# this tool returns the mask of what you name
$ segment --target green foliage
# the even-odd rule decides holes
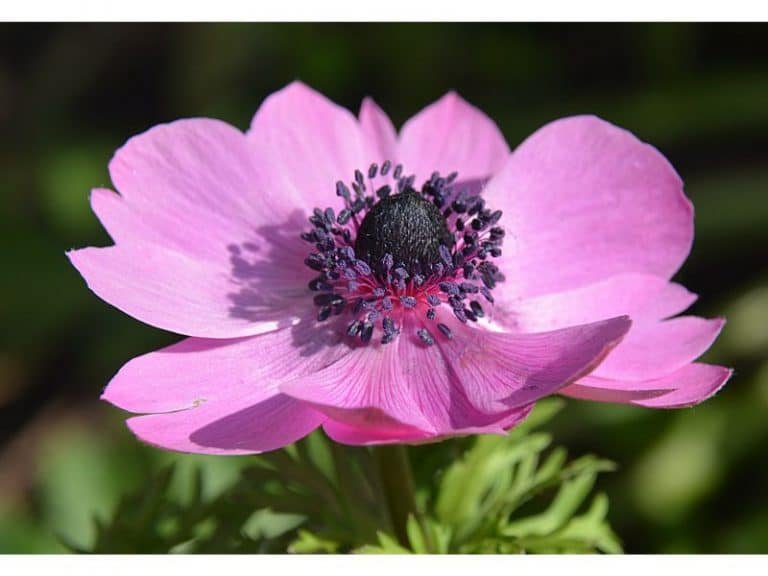
[[[406,527],[407,541],[398,541],[389,518],[372,450],[347,448],[331,442],[318,433],[286,449],[254,457],[254,463],[242,469],[238,480],[216,492],[207,489],[200,468],[191,476],[188,490],[175,493],[170,489],[176,468],[171,464],[121,500],[108,522],[96,519],[96,536],[93,546],[86,549],[70,543],[72,550],[102,553],[218,552],[363,553],[391,554],[424,553],[621,552],[621,545],[607,523],[607,497],[602,493],[589,500],[598,473],[614,469],[610,462],[588,455],[569,462],[564,448],[550,449],[551,437],[535,429],[550,419],[561,406],[560,400],[541,402],[528,421],[505,436],[481,436],[474,439],[462,456],[443,467],[430,483],[417,487],[423,507],[420,517],[409,516]]]
[[[317,433],[305,440],[283,450],[254,457],[252,465],[241,469],[239,480],[211,494],[198,467],[188,490],[174,494],[171,485],[178,468],[171,464],[122,499],[107,523],[96,518],[96,539],[90,548],[66,543],[73,551],[101,553],[153,553],[170,552],[233,553],[278,552],[311,553],[346,551],[376,540],[376,529],[388,526],[388,520],[379,506],[381,495],[377,486],[369,480],[376,478],[371,455],[367,450],[346,451]]]
[[[565,449],[557,448],[547,452],[551,439],[550,435],[532,431],[553,416],[562,405],[561,401],[551,400],[540,404],[529,420],[506,436],[480,436],[462,458],[447,469],[440,483],[434,514],[440,523],[453,531],[452,549],[461,553],[520,552],[621,552],[621,546],[606,521],[607,499],[603,494],[595,497],[589,509],[582,516],[577,514],[589,497],[598,473],[615,469],[611,462],[587,455],[568,463]]]

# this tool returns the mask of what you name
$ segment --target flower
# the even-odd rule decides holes
[[[538,399],[553,394],[668,409],[695,404],[714,394],[731,375],[727,368],[692,362],[712,344],[725,321],[675,315],[687,308],[696,296],[669,280],[688,255],[693,239],[693,212],[676,171],[657,150],[609,123],[588,115],[561,119],[542,127],[511,153],[495,123],[452,92],[409,119],[398,135],[383,110],[366,98],[358,118],[298,81],[265,99],[246,134],[220,121],[198,118],[157,126],[129,140],[115,155],[108,169],[117,192],[96,188],[91,195],[92,208],[116,244],[68,252],[70,260],[98,296],[142,322],[189,337],[179,343],[129,361],[110,382],[101,397],[119,407],[138,414],[126,422],[139,439],[163,448],[189,452],[232,454],[268,451],[293,442],[320,426],[336,441],[351,444],[423,442],[454,435],[503,432],[523,420]]]

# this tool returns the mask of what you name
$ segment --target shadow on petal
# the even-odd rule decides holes
[[[277,395],[256,404],[214,420],[189,433],[189,441],[196,445],[215,449],[219,451],[234,451],[261,452],[276,449],[298,440],[313,430],[322,423],[323,417],[309,407],[283,395]]]
[[[300,240],[300,233],[306,226],[305,215],[297,209],[284,222],[262,226],[256,229],[252,240],[228,245],[231,281],[237,289],[227,295],[230,302],[229,316],[255,322],[276,322],[279,327],[288,325],[298,312],[312,306],[311,293],[306,285],[313,275],[303,262],[309,247]]]

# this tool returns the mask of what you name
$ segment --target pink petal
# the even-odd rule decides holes
[[[144,441],[174,450],[214,453],[236,453],[270,450],[294,441],[319,425],[323,419],[320,414],[299,402],[280,394],[277,387],[281,381],[312,373],[333,363],[349,351],[336,333],[318,328],[314,322],[303,322],[293,327],[260,336],[231,340],[212,340],[189,338],[167,348],[141,356],[127,363],[110,382],[102,398],[124,409],[134,412],[164,413],[130,420],[129,425]]]
[[[230,260],[225,269],[189,255],[148,244],[133,242],[102,248],[87,248],[68,252],[67,256],[97,295],[124,312],[148,324],[177,333],[202,337],[225,338],[264,333],[289,324],[297,317],[313,306],[306,284],[311,275],[306,267],[297,264],[290,270],[261,261],[249,253],[233,245],[228,255]],[[286,252],[286,262],[292,261]]]
[[[446,175],[458,170],[460,180],[473,180],[486,178],[499,170],[509,155],[509,149],[502,134],[494,122],[478,109],[468,103],[455,93],[451,92],[431,104],[405,123],[400,133],[399,160],[404,163],[405,174],[416,174],[416,181],[420,182],[429,178],[434,170]]]
[[[452,357],[454,351],[435,329],[435,324],[413,317],[407,317],[401,327],[402,333],[399,338],[401,342],[398,358],[402,379],[410,389],[412,401],[429,422],[437,435],[458,435],[474,433],[481,429],[497,433],[504,432],[499,422],[507,418],[510,409],[505,406],[495,406],[489,410],[480,409],[472,403],[472,392],[466,389],[474,385],[482,388],[486,383],[465,380],[462,373],[453,366]],[[463,326],[457,321],[449,319],[450,312],[441,311],[439,321],[452,325],[454,330],[454,341],[464,337],[468,340],[482,337],[480,331]],[[434,329],[437,345],[426,347],[417,335],[418,329]]]
[[[654,398],[640,399],[632,403],[647,407],[656,408],[680,408],[694,405],[710,398],[724,386],[733,373],[732,369],[719,366],[700,364],[692,364],[686,367],[688,372],[679,371],[676,380],[678,385],[671,392]]]
[[[506,228],[507,238],[500,266],[508,278],[505,288],[519,298],[569,290],[623,273],[645,273],[669,279],[689,253],[693,236],[693,209],[683,192],[681,180],[667,160],[655,148],[643,143],[630,133],[594,117],[582,116],[555,121],[537,131],[517,148],[501,171],[491,180],[484,193],[489,205],[505,211],[501,223]]]
[[[371,161],[367,156],[365,138],[357,120],[351,113],[300,82],[295,82],[269,96],[258,109],[247,135],[260,169],[266,175],[270,187],[290,204],[306,213],[316,206],[324,207],[335,201],[335,183],[339,180],[348,181],[353,178],[355,169],[365,170]]]
[[[334,442],[350,445],[369,445],[399,443],[416,444],[432,440],[436,437],[433,434],[422,430],[394,422],[378,425],[352,424],[346,422],[329,419],[323,423],[323,430]]]
[[[384,428],[368,427],[360,425],[356,426],[328,419],[323,425],[323,429],[330,438],[339,443],[354,445],[369,445],[399,443],[417,444],[438,441],[444,437],[483,434],[503,434],[524,420],[532,410],[533,404],[513,411],[506,417],[489,426],[459,429],[454,430],[444,436],[435,436],[419,430],[399,427]]]
[[[144,442],[164,449],[185,452],[208,454],[248,454],[264,452],[281,448],[302,438],[320,425],[324,419],[322,415],[303,404],[283,395],[275,395],[263,400],[247,395],[237,399],[231,399],[185,411],[134,417],[128,420],[127,424],[133,433]]]
[[[404,377],[399,356],[403,338],[397,338],[393,343],[385,345],[376,343],[360,346],[330,367],[309,376],[285,383],[280,386],[281,392],[300,400],[311,403],[330,418],[357,425],[362,424],[378,428],[405,427],[418,429],[430,433],[435,431],[415,402],[411,390],[411,384]]]
[[[493,309],[494,319],[520,331],[529,332],[543,331],[590,322],[626,314],[633,319],[633,332],[639,324],[670,317],[684,310],[694,302],[696,297],[682,286],[658,277],[645,274],[623,274],[571,290],[524,299],[510,297],[510,291],[505,291],[503,283],[496,292],[496,304]]]
[[[206,337],[232,337],[262,333],[290,321],[307,303],[306,282],[313,276],[303,264],[306,249],[297,232],[302,216],[264,185],[253,164],[252,153],[243,134],[222,122],[197,118],[159,126],[131,139],[117,152],[109,168],[121,196],[103,188],[94,190],[91,197],[92,208],[118,245],[102,249],[90,248],[67,253],[94,292],[112,305],[149,324],[182,334]]]
[[[338,333],[317,325],[310,318],[292,327],[253,337],[223,340],[188,338],[166,348],[137,357],[124,365],[107,386],[102,398],[123,409],[134,412],[167,412],[183,410],[229,397],[235,398],[261,390],[265,398],[276,394],[279,382],[319,370],[331,364],[350,351]]]
[[[685,316],[634,327],[626,337],[595,371],[594,375],[606,378],[625,380],[648,380],[662,377],[696,359],[708,349],[714,341],[725,323],[724,319],[709,320],[697,317]]]
[[[725,385],[733,371],[724,367],[698,363],[694,363],[683,367],[658,379],[642,381],[621,381],[590,375],[561,390],[562,394],[575,398],[603,402],[628,403],[655,408],[679,408],[697,404],[709,398]]]
[[[103,191],[95,191],[92,201],[94,209],[115,242],[135,241],[149,242],[215,263],[228,262],[227,246],[233,243],[256,242],[253,230],[274,224],[276,220],[287,218],[295,208],[259,172],[244,134],[223,122],[210,119],[190,119],[157,126],[131,139],[117,151],[109,166],[111,178],[121,197],[110,196]]]
[[[358,428],[372,427],[370,414],[375,414],[373,435],[380,438],[383,429],[401,425],[419,429],[431,436],[451,435],[481,428],[498,432],[514,411],[552,393],[590,371],[625,334],[630,324],[626,316],[590,325],[570,328],[546,334],[504,334],[454,325],[454,339],[449,340],[438,337],[439,346],[425,347],[414,335],[414,326],[407,325],[398,339],[387,345],[371,345],[359,348],[330,367],[310,376],[283,384],[279,388],[285,394],[311,403],[333,420]]]
[[[505,333],[473,329],[461,331],[461,327],[454,324],[454,336],[452,340],[439,339],[440,347],[473,406],[487,414],[528,405],[545,396],[556,393],[559,389],[592,371],[628,332],[631,322],[628,317],[623,316],[594,323],[570,327],[544,333]]]
[[[359,118],[361,128],[365,139],[368,159],[379,164],[386,160],[397,163],[397,133],[391,121],[384,111],[370,98],[365,98],[362,103]]]

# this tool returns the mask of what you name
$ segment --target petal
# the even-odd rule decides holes
[[[399,161],[403,163],[406,173],[416,175],[416,181],[420,182],[429,178],[433,171],[438,171],[446,175],[458,170],[460,180],[472,180],[486,178],[499,170],[509,155],[509,148],[497,125],[482,112],[462,99],[457,93],[450,92],[424,109],[405,123],[400,133],[399,150]]]
[[[489,183],[484,193],[489,204],[504,211],[501,223],[508,231],[500,266],[508,277],[507,286],[519,298],[568,290],[622,273],[643,273],[669,278],[680,266],[690,251],[693,235],[693,208],[683,193],[681,180],[667,160],[655,148],[643,143],[630,133],[594,117],[582,116],[555,121],[538,130],[517,148],[503,168]]]
[[[91,193],[92,208],[118,245],[103,249],[88,248],[67,254],[95,293],[111,304],[148,324],[183,334],[204,337],[231,337],[262,333],[288,322],[308,303],[306,284],[313,274],[303,265],[304,248],[296,230],[303,218],[302,213],[282,203],[263,187],[252,161],[252,153],[243,134],[228,125],[214,120],[196,119],[159,126],[129,140],[116,154],[110,165],[111,176],[121,195],[99,188]]]
[[[386,345],[375,343],[360,346],[330,367],[309,376],[285,383],[280,386],[281,392],[303,401],[311,403],[330,418],[349,423],[379,428],[402,427],[415,428],[428,433],[435,431],[413,399],[410,384],[403,376],[400,358],[401,338],[397,338],[393,343]]]
[[[481,429],[491,433],[503,433],[503,427],[498,423],[506,418],[511,410],[505,406],[495,406],[488,410],[476,406],[472,400],[474,392],[466,389],[476,384],[485,388],[486,382],[467,381],[462,373],[453,366],[451,355],[455,352],[447,344],[455,342],[446,340],[436,329],[434,336],[436,345],[426,347],[417,334],[418,329],[434,330],[435,324],[411,315],[403,322],[401,334],[398,339],[400,344],[399,360],[402,380],[409,387],[413,401],[431,425],[437,436],[449,436],[475,433]],[[482,337],[482,331],[467,328],[449,317],[450,313],[440,310],[439,321],[453,327],[453,338],[457,341],[462,337],[469,341]],[[489,369],[496,368],[490,364]]]
[[[294,326],[259,336],[227,340],[188,338],[166,348],[140,356],[126,363],[108,384],[102,398],[125,410],[142,413],[180,411],[228,397],[236,398],[261,389],[265,398],[276,394],[278,382],[323,369],[350,351],[337,332],[326,326],[319,326],[310,318]]]
[[[400,427],[377,427],[356,426],[328,419],[323,425],[323,429],[330,438],[339,443],[354,445],[369,445],[399,443],[417,444],[438,441],[443,438],[458,436],[482,434],[498,434],[502,435],[525,419],[532,410],[533,404],[513,411],[508,415],[491,426],[459,429],[454,430],[442,436],[432,435],[419,430]]]
[[[148,324],[177,333],[202,337],[225,338],[264,333],[292,323],[297,316],[313,306],[306,283],[311,276],[305,266],[283,264],[261,261],[235,245],[230,245],[226,270],[194,257],[148,244],[134,242],[103,248],[87,248],[68,252],[67,256],[86,281],[90,289],[103,299],[124,312]]]
[[[625,334],[630,324],[626,316],[590,325],[571,328],[545,334],[502,334],[453,324],[453,339],[438,338],[439,346],[426,347],[414,334],[414,325],[407,325],[393,344],[362,346],[328,368],[310,376],[283,384],[280,388],[283,393],[314,405],[331,419],[356,427],[370,428],[372,424],[368,418],[361,418],[360,414],[375,413],[376,434],[395,423],[419,429],[432,436],[460,434],[464,430],[483,428],[498,432],[503,429],[503,421],[512,416],[514,411],[552,393],[590,371]]]
[[[210,119],[190,119],[157,126],[131,139],[117,151],[109,166],[111,178],[120,195],[110,197],[102,191],[95,193],[92,202],[95,211],[115,241],[148,241],[212,262],[228,262],[226,246],[254,240],[252,230],[288,217],[296,208],[266,183],[254,162],[253,154],[244,134],[226,123]]]
[[[368,158],[372,161],[380,163],[386,160],[397,163],[397,133],[391,121],[384,111],[370,98],[365,98],[362,103],[359,118],[362,131],[365,139]]]
[[[323,430],[334,442],[350,445],[369,445],[399,443],[414,444],[431,441],[436,438],[435,434],[416,428],[407,426],[396,422],[382,423],[378,425],[352,424],[342,421],[327,419],[323,424]]]
[[[679,408],[697,404],[709,398],[725,385],[733,371],[724,367],[698,363],[694,363],[683,367],[658,379],[642,381],[621,381],[590,375],[561,390],[562,394],[575,398],[603,402],[628,403],[655,408]]]
[[[708,349],[714,341],[725,323],[725,319],[714,319],[710,320],[691,316],[683,316],[664,321],[634,327],[626,337],[595,371],[594,375],[606,378],[625,380],[648,380],[662,377],[696,359]]]
[[[335,199],[335,182],[352,180],[355,169],[365,169],[370,161],[366,156],[365,140],[358,121],[351,113],[300,82],[294,82],[283,89],[269,96],[261,105],[252,121],[247,136],[259,166],[266,176],[270,186],[293,205],[308,213],[316,206],[326,206]]]
[[[258,400],[249,396],[228,400],[186,411],[134,417],[127,421],[127,425],[138,438],[147,443],[163,449],[185,452],[208,454],[248,454],[264,452],[281,448],[302,438],[318,427],[323,421],[323,416],[305,405],[283,395],[277,395]]]
[[[511,291],[505,290],[503,284],[494,293],[497,302],[493,309],[494,319],[520,331],[529,332],[543,331],[605,319],[625,314],[633,319],[633,332],[639,324],[670,317],[689,307],[697,297],[682,286],[659,277],[643,274],[623,274],[571,290],[524,299],[510,297]]]
[[[624,316],[608,320],[541,333],[526,334],[493,332],[488,330],[466,329],[462,332],[461,327],[454,324],[453,340],[439,339],[440,346],[455,375],[460,381],[472,405],[483,412],[490,413],[526,406],[541,398],[555,393],[564,386],[591,372],[620,341],[625,336],[631,325],[630,318]]]
[[[190,338],[172,346],[137,358],[127,363],[110,382],[102,398],[126,410],[156,414],[128,420],[130,428],[145,441],[168,449],[208,453],[241,453],[271,450],[294,441],[318,426],[323,420],[322,415],[303,404],[279,393],[278,386],[281,381],[313,372],[329,365],[349,351],[334,332],[317,328],[314,322],[303,322],[293,327],[260,336],[231,340],[211,340]]]
[[[674,379],[671,375],[665,378],[672,382],[676,382],[676,387],[669,393],[652,398],[636,400],[632,403],[651,408],[679,408],[691,406],[702,402],[712,397],[724,386],[733,373],[732,369],[719,366],[700,364],[693,364],[679,371]]]

